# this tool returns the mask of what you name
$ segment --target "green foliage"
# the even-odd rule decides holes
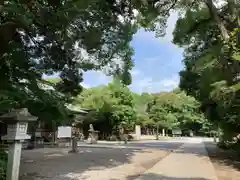
[[[179,127],[183,129],[191,129],[196,131],[200,130],[203,124],[205,119],[203,115],[200,110],[200,104],[192,97],[188,96],[183,92],[173,93],[175,92],[166,92],[162,93],[156,94],[154,99],[150,104],[148,111],[150,118],[154,121],[156,125],[160,126],[162,128],[172,129],[173,128]],[[198,123],[199,127],[195,127]]]
[[[137,118],[132,93],[127,86],[122,83],[119,79],[115,78],[112,82],[105,86],[101,86],[84,90],[83,93],[76,98],[74,102],[76,105],[85,108],[95,109],[93,113],[88,114],[84,123],[88,124],[93,123],[95,127],[102,132],[109,133],[114,131],[118,131],[122,128],[126,130],[132,130]]]
[[[4,113],[13,108],[26,107],[31,108],[30,112],[38,115],[46,111],[47,114],[52,115],[58,120],[62,113],[63,105],[71,99],[70,97],[78,95],[82,88],[79,83],[82,81],[82,72],[89,70],[98,70],[107,67],[108,74],[117,74],[124,84],[131,84],[130,71],[133,65],[132,59],[133,51],[130,44],[133,35],[136,31],[139,23],[147,22],[147,15],[155,10],[154,5],[150,0],[145,3],[134,1],[120,1],[71,0],[67,1],[63,0],[56,1],[48,0],[24,1],[12,0],[1,0],[0,5],[1,18],[0,21],[0,75],[1,79],[0,94],[0,114]],[[42,81],[43,75],[51,75],[54,73],[60,74],[61,81],[51,83],[55,91],[45,90],[40,86],[47,83]],[[136,9],[140,12],[137,18],[133,13]],[[55,116],[55,111],[58,117]]]
[[[190,95],[194,96],[197,100],[201,102],[201,108],[205,113],[208,118],[207,127],[211,126],[215,129],[220,128],[222,131],[222,140],[230,142],[239,135],[240,131],[239,130],[240,125],[239,118],[239,109],[240,103],[239,99],[240,95],[239,86],[239,78],[240,70],[239,55],[240,51],[239,44],[239,28],[240,24],[239,7],[239,1],[228,1],[220,8],[214,6],[212,0],[208,0],[206,1],[195,1],[195,5],[189,7],[183,6],[186,13],[182,17],[178,19],[173,35],[174,35],[174,43],[185,48],[184,53],[184,59],[185,69],[180,72],[181,79],[180,84],[180,88],[186,91]]]
[[[135,125],[136,119],[136,111],[134,107],[133,97],[131,92],[128,87],[127,87],[119,81],[120,80],[116,78],[113,82],[108,85],[112,93],[112,98],[116,99],[115,100],[115,104],[111,107],[113,107],[113,112],[112,117],[117,126],[123,127],[125,129],[129,129],[133,128],[133,125]]]
[[[6,176],[7,164],[7,157],[8,159],[7,154],[4,150],[0,149],[0,180],[6,180]]]
[[[84,124],[92,123],[96,129],[97,129],[102,133],[107,133],[111,134],[122,129],[132,131],[135,124],[139,124],[143,127],[147,127],[156,128],[156,126],[163,128],[170,129],[178,127],[179,128],[199,132],[204,129],[209,131],[212,125],[208,125],[204,116],[201,111],[199,102],[193,97],[186,95],[186,93],[177,89],[171,92],[164,92],[156,94],[150,94],[146,93],[138,94],[131,92],[129,88],[118,79],[114,78],[112,82],[107,85],[86,89],[76,98],[74,102],[76,106],[84,108],[94,109],[94,111],[88,114],[84,121]]]
[[[146,93],[142,93],[141,95],[137,94],[133,94],[134,96],[134,100],[135,108],[137,112],[137,122],[135,123],[145,126],[150,126],[154,125],[154,121],[153,120],[149,118],[149,116],[147,112],[147,108],[148,104],[153,98],[154,97],[150,94]]]
[[[213,11],[201,4],[209,5],[210,0],[200,2],[201,6],[194,1],[177,0],[161,1],[143,0],[145,1],[131,0],[122,1],[114,0],[74,0],[64,1],[40,0],[32,1],[2,0],[0,4],[1,17],[0,22],[0,75],[1,79],[0,94],[0,115],[14,108],[28,108],[32,114],[49,123],[61,124],[61,119],[68,119],[68,111],[65,104],[73,103],[79,106],[94,109],[86,118],[103,129],[131,129],[135,123],[146,125],[153,125],[158,123],[165,127],[183,126],[190,122],[201,123],[201,117],[197,111],[199,105],[192,99],[179,91],[162,95],[156,99],[156,104],[153,103],[153,96],[148,94],[137,95],[132,93],[127,87],[131,82],[131,76],[130,71],[133,66],[132,56],[134,52],[130,45],[133,35],[141,25],[148,30],[155,30],[157,36],[165,34],[166,23],[171,9],[178,9],[186,11],[185,16],[178,21],[174,35],[174,42],[182,46],[192,44],[186,51],[186,61],[187,71],[182,72],[181,87],[185,87],[188,93],[194,88],[193,95],[200,100],[207,99],[210,93],[207,89],[214,89],[211,84],[217,80],[224,80],[233,88],[237,88],[234,78],[238,77],[238,65],[237,70],[233,68],[229,73],[229,61],[225,61],[219,69],[217,65],[219,56],[230,54],[230,60],[238,58],[238,40],[233,38],[239,35],[239,31],[228,28],[232,32],[225,51],[220,53],[213,47],[225,45],[219,37],[219,31],[224,38],[220,22],[211,22]],[[89,70],[106,70],[107,74],[115,76],[113,82],[105,86],[88,89],[83,89],[80,84],[83,72]],[[205,68],[194,68],[196,59],[212,59],[206,68],[205,61],[201,61]],[[43,75],[51,75],[57,72],[61,78],[42,80]],[[235,23],[234,19],[229,26]],[[193,85],[194,79],[198,82]],[[190,5],[195,10],[190,10]]]

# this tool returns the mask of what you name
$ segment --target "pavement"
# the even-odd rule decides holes
[[[207,153],[206,149],[204,145],[203,139],[197,138],[193,138],[192,141],[185,142],[181,147],[174,151],[166,157],[160,161],[151,168],[144,173],[139,177],[135,180],[185,180],[189,179],[194,180],[217,180],[217,176],[214,168]]]
[[[189,143],[197,141],[200,139],[204,141],[214,141],[210,138],[198,138],[180,137],[176,137],[174,138],[162,138],[158,140],[144,140],[134,141],[130,141],[126,144],[125,145],[123,141],[98,141],[98,143],[96,144],[90,144],[86,142],[78,142],[78,146],[79,148],[83,147],[90,148],[112,148],[131,149],[141,149],[148,148],[164,150],[170,150],[170,151],[174,150],[178,148],[184,143],[189,142]]]
[[[165,151],[150,149],[139,150],[133,149],[109,148],[89,148],[81,147],[79,149],[79,153],[74,154],[72,153],[68,153],[69,148],[49,148],[30,150],[26,150],[22,152],[22,159],[20,169],[20,180],[126,180],[130,176],[135,176],[141,174],[150,168],[169,153]]]
[[[62,179],[67,180],[78,180],[82,179],[87,180],[185,180],[189,179],[194,180],[217,180],[214,168],[208,156],[204,145],[204,141],[212,141],[211,139],[197,138],[174,138],[166,140],[157,140],[132,142],[126,145],[121,143],[111,142],[105,142],[101,141],[97,144],[78,143],[80,152],[77,154],[69,154],[68,152],[69,148],[54,148],[23,151],[23,162],[21,166],[21,173],[28,174],[22,178],[26,180],[28,176],[32,174],[36,178],[33,180],[58,180]],[[32,161],[25,161],[27,160],[34,160]]]
[[[185,140],[180,139],[176,139],[168,140],[160,139],[162,140],[149,140],[135,141],[131,141],[126,144],[123,143],[125,142],[107,141],[98,141],[98,143],[96,144],[89,144],[85,142],[79,142],[78,145],[79,148],[83,147],[86,148],[112,148],[131,149],[140,149],[149,148],[165,150],[173,150],[178,148]]]

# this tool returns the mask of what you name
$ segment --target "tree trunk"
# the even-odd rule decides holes
[[[218,14],[216,6],[213,4],[213,0],[205,0],[205,4],[206,4],[209,10],[209,12],[211,16],[217,25],[220,31],[222,38],[225,42],[228,42],[230,38],[230,37],[226,28],[220,18]]]
[[[156,140],[159,140],[159,126],[157,124],[156,133]]]
[[[52,143],[51,144],[53,148],[55,143],[56,137],[56,124],[53,120],[52,123]]]

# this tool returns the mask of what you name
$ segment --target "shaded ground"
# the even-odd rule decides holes
[[[240,159],[235,153],[231,151],[227,151],[217,148],[215,144],[209,142],[208,141],[205,145],[208,152],[210,158],[213,164],[217,174],[219,180],[240,180]]]
[[[207,179],[199,177],[190,177],[192,178],[184,177],[180,178],[176,177],[173,177],[161,175],[153,173],[149,173],[145,174],[136,180],[210,180],[208,179]],[[126,179],[129,180],[134,180],[136,179],[131,179],[134,177],[130,176]]]
[[[60,179],[69,180],[116,180],[132,180],[140,174],[144,172],[155,164],[170,152],[165,150],[149,149],[144,149],[140,150],[132,149],[122,149],[100,148],[81,148],[80,153],[76,154],[69,154],[68,151],[70,149],[58,149],[44,148],[46,149],[27,150],[23,152],[21,165],[20,172],[20,180],[62,180]]]

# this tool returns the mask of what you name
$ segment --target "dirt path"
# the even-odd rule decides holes
[[[212,143],[205,143],[206,148],[208,152],[210,158],[213,164],[218,177],[218,180],[240,180],[240,158],[235,154],[233,152],[227,151],[222,150],[218,148]]]

